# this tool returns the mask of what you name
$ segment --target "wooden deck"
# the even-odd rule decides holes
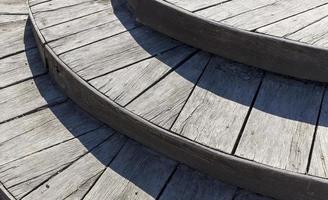
[[[288,78],[243,65],[190,47],[136,23],[126,7],[126,2],[122,0],[113,1],[63,0],[44,1],[40,0],[29,0],[30,10],[36,34],[52,74],[59,85],[72,99],[86,110],[112,127],[149,146],[172,157],[229,182],[283,199],[327,199],[324,188],[328,185],[328,172],[327,125],[326,120],[328,101],[325,84]],[[194,7],[188,8],[203,14],[207,10],[225,5],[213,0],[215,6],[201,10]],[[311,6],[317,6],[324,2],[310,1]],[[170,176],[170,161],[167,168],[163,170]],[[286,187],[292,182],[291,190],[298,193],[291,193]],[[41,194],[45,188],[41,189],[31,194]],[[100,180],[109,185],[106,176]],[[61,98],[54,95],[48,98],[56,100]],[[100,195],[99,188],[92,194]],[[159,190],[149,192],[158,195]],[[169,198],[173,194],[162,193]],[[93,178],[99,171],[89,175]],[[15,105],[3,106],[12,109]],[[110,170],[107,175],[116,174]],[[228,2],[240,2],[236,0]],[[177,182],[173,184],[182,185]]]
[[[304,79],[324,82],[328,82],[327,61],[328,52],[327,45],[328,37],[326,24],[328,20],[327,10],[328,10],[327,0],[318,0],[307,2],[300,0],[284,0],[280,1],[274,0],[206,0],[202,1],[194,0],[128,0],[131,7],[138,21],[180,41],[190,45],[226,58],[273,72]]]
[[[213,179],[182,164],[172,160],[143,146],[112,129],[83,111],[63,94],[51,79],[46,68],[42,63],[32,35],[31,23],[28,19],[25,1],[0,0],[0,41],[1,45],[0,60],[0,200],[26,199],[41,200],[48,199],[90,199],[94,200],[113,199],[184,199],[255,200],[268,200],[270,199]],[[56,2],[69,3],[65,1],[53,1]]]

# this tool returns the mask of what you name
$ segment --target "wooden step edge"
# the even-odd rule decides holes
[[[5,187],[1,182],[0,185],[0,200],[15,200],[15,199],[11,194]]]
[[[53,78],[64,92],[77,104],[83,109],[101,121],[120,132],[154,150],[164,154],[173,159],[188,165],[193,168],[208,174],[218,179],[237,186],[265,195],[284,200],[296,199],[301,200],[326,200],[328,196],[328,180],[279,169],[247,160],[231,155],[216,151],[163,129],[147,121],[125,109],[109,99],[90,85],[77,75],[64,63],[58,57],[47,44],[42,43],[42,36],[35,25],[33,15],[29,15],[32,21],[35,36],[45,63],[49,67],[49,72]]]
[[[240,29],[225,25],[187,11],[174,5],[161,0],[128,0],[130,9],[134,14],[138,22],[146,25],[158,31],[194,47],[219,55],[232,60],[269,71],[298,78],[324,82],[328,82],[328,49],[318,47],[299,42]]]

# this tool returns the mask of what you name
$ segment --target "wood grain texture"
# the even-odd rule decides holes
[[[127,109],[136,114],[155,124],[160,126],[166,129],[170,128],[177,117],[183,106],[187,100],[210,58],[210,54],[203,52],[199,52],[192,57],[178,68],[172,72],[162,80],[144,93],[130,104],[126,106]]]
[[[1,15],[0,13],[0,26],[2,26],[6,23],[12,23],[16,21],[26,20],[27,19],[27,15]]]
[[[49,147],[51,146],[79,136],[100,127],[101,123],[93,119],[71,103],[65,103],[65,104],[54,107],[50,109],[46,109],[0,125],[0,145],[1,153],[0,165],[20,158]],[[17,144],[19,144],[19,151],[17,151]]]
[[[180,43],[162,35],[157,33],[145,27],[141,27],[109,38],[80,48],[61,55],[60,58],[75,72],[84,79],[88,80],[96,77],[135,63],[144,59],[146,59],[176,46]]]
[[[104,76],[91,80],[89,83],[98,90],[113,100],[117,103],[124,106],[128,103],[135,98],[145,90],[176,67],[195,51],[195,49],[189,47],[183,46],[169,51],[159,55],[155,57],[141,62],[120,70],[114,72]]]
[[[2,59],[0,59],[0,88],[2,88],[19,82],[28,79],[38,76],[47,72],[46,68],[43,64],[38,51],[36,48],[34,48],[27,51]]]
[[[26,81],[0,90],[0,110],[2,111],[0,114],[0,123],[5,121],[24,114],[32,111],[44,106],[51,105],[61,102],[67,99],[59,90],[55,84],[55,83],[51,81],[49,76],[45,75],[35,79]]]
[[[223,59],[219,57],[213,57],[210,62],[199,82],[171,130],[190,139],[207,146],[229,153],[231,153],[240,132],[253,99],[260,84],[262,73],[252,68]]]
[[[237,189],[237,187],[220,182],[213,179],[207,176],[189,168],[189,167],[183,165],[179,165],[179,166],[166,187],[163,193],[159,199],[162,200],[169,200],[173,199],[180,200],[188,199],[199,200],[225,200],[232,199]]]
[[[76,34],[71,35],[49,43],[49,45],[54,51],[58,55],[68,51],[74,49],[102,40],[121,33],[134,28],[137,26],[135,21],[134,21],[129,13],[125,13],[125,19],[118,20],[118,19],[112,21],[87,30],[85,31],[79,32]],[[73,32],[76,30],[70,28]],[[61,32],[59,30],[55,32]]]
[[[298,81],[272,75],[267,75],[264,80],[261,88],[239,144],[237,148],[236,155],[244,158],[279,168],[301,173],[305,173],[307,165],[316,123],[318,116],[323,89],[320,85]]]
[[[88,200],[99,199],[155,199],[158,195],[176,166],[176,162],[168,159],[130,140],[124,147],[122,150],[109,166],[84,199]]]
[[[28,14],[26,2],[25,0],[1,0],[0,3],[0,14],[26,14],[26,15]]]
[[[56,10],[67,7],[70,7],[87,2],[90,2],[90,0],[69,0],[71,1],[63,0],[51,0],[49,1],[34,1],[35,5],[34,6],[30,4],[30,6],[32,13],[45,12]]]
[[[193,11],[194,11],[206,8],[207,7],[215,5],[227,1],[225,0],[192,0],[194,1],[186,0],[164,0],[170,3],[175,5],[192,12]]]
[[[315,176],[326,178],[328,178],[328,136],[327,132],[328,128],[328,93],[326,90],[325,95],[325,96],[323,100],[322,107],[320,115],[319,123],[318,124],[316,136],[314,139],[314,144],[312,153],[312,157],[310,161],[309,170],[308,174]]]
[[[123,9],[120,7],[114,8],[110,7],[110,8],[103,11],[92,14],[73,20],[53,26],[40,30],[45,39],[46,38],[47,42],[51,42],[51,41],[84,31],[109,23],[118,23],[117,20],[121,21],[122,26],[129,27],[136,22],[132,19],[131,14],[128,13],[127,9]],[[109,28],[107,31],[111,31]],[[91,32],[89,36],[92,36]],[[87,37],[83,39],[88,39]]]
[[[29,21],[27,21],[27,17],[26,15],[24,20],[19,19],[18,21],[11,21],[10,23],[6,23],[0,24],[0,44],[1,48],[0,55],[0,59],[6,56],[7,56],[30,49],[37,46],[36,45],[32,35],[31,25]]]
[[[328,5],[324,5],[308,11],[282,20],[264,27],[257,30],[257,32],[263,33],[280,37],[288,37],[288,36],[301,30],[316,23],[322,19],[327,17],[328,9]],[[318,31],[314,31],[315,33]]]
[[[114,131],[108,128],[102,128],[88,133],[77,138],[60,144],[44,150],[40,151],[21,159],[0,166],[0,177],[1,181],[9,190],[14,196],[21,197],[32,190],[53,175],[59,172],[71,163],[87,153],[112,135]],[[34,180],[32,185],[29,180]],[[18,151],[19,146],[17,146],[16,151]],[[43,176],[46,172],[48,176]],[[29,145],[33,148],[33,144]]]
[[[29,199],[33,200],[36,199],[65,199],[68,197],[72,198],[71,194],[74,193],[74,198],[78,199],[82,199],[84,195],[90,190],[95,182],[94,177],[98,177],[104,171],[106,167],[116,155],[119,151],[125,142],[127,138],[122,135],[116,134],[108,139],[103,143],[98,146],[86,155],[81,158],[75,162],[66,169],[49,180],[43,184],[31,193],[27,195],[24,199],[28,200]],[[93,180],[93,183],[90,183],[90,180]],[[90,187],[86,187],[85,183],[86,184]]]
[[[35,19],[39,29],[42,29],[62,23],[75,19],[88,15],[110,8],[110,4],[100,1],[90,1],[83,3],[72,6],[65,7],[58,9],[51,10],[46,12],[40,12],[33,15]],[[33,12],[33,8],[32,6],[32,10]]]
[[[298,0],[291,0],[289,1],[277,1],[273,4],[256,9],[253,10],[222,21],[225,24],[237,27],[241,29],[250,30],[254,30],[264,26],[278,21],[292,16],[297,14],[319,6],[327,3],[327,0],[317,0],[301,2]]]
[[[316,23],[312,24],[297,32],[288,36],[287,38],[293,40],[299,41],[305,43],[306,43],[320,47],[327,48],[328,46],[328,28],[326,25],[328,22],[328,18],[324,18]]]
[[[228,1],[225,3],[202,10],[196,12],[196,14],[209,19],[216,21],[221,21],[225,19],[232,18],[232,17],[240,15],[240,14],[249,12],[253,10],[260,9],[258,8],[264,7],[276,2],[278,0],[246,0],[248,1],[242,0],[231,0],[233,1]]]

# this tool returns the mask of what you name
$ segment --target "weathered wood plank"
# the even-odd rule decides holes
[[[91,80],[89,83],[94,87],[119,104],[124,106],[157,81],[168,73],[189,56],[197,50],[189,47],[182,46],[159,55],[155,57],[141,62],[123,69],[114,72],[104,76]]]
[[[223,23],[243,29],[248,30],[254,30],[266,25],[270,24],[297,14],[314,8],[327,3],[327,0],[318,0],[306,1],[302,2],[298,0],[291,0],[287,1],[278,1],[270,5],[259,8],[236,16],[222,21]]]
[[[30,5],[31,10],[33,14],[40,12],[46,12],[60,9],[61,8],[69,7],[83,3],[92,1],[90,0],[68,0],[70,1],[64,0],[51,0],[49,1],[40,1],[36,2],[35,0],[34,4],[37,3],[36,5],[32,6]]]
[[[274,200],[271,198],[262,196],[262,195],[257,194],[244,190],[239,190],[236,195],[235,194],[234,200]]]
[[[65,199],[73,193],[75,193],[75,199],[82,199],[85,193],[87,193],[93,184],[90,184],[89,181],[91,180],[95,181],[94,177],[98,177],[119,151],[124,143],[125,143],[127,138],[122,135],[116,134],[97,147],[89,153],[78,160],[66,169],[49,180],[43,184],[31,193],[27,195],[24,199],[28,200],[29,199],[33,200],[36,199]],[[83,187],[86,182],[90,187]],[[77,196],[77,192],[81,195]]]
[[[0,125],[0,150],[1,154],[0,165],[28,155],[48,147],[79,136],[100,127],[101,123],[95,120],[75,106],[71,103],[66,103],[64,104],[40,111],[14,120]],[[19,146],[19,151],[16,150]]]
[[[311,146],[323,92],[323,87],[319,85],[285,78],[272,75],[267,75],[264,79],[263,83],[239,144],[235,155],[248,159],[275,167],[302,173],[306,172]]]
[[[197,142],[228,153],[231,153],[239,134],[261,81],[262,73],[258,70],[217,57],[213,57],[200,80],[195,89],[171,130],[175,132]]]
[[[62,94],[53,81],[51,81],[49,76],[45,75],[35,79],[26,81],[0,90],[0,111],[1,109],[0,118],[0,123],[5,121],[24,114],[32,111],[44,106],[54,104],[65,101],[66,97]]]
[[[112,8],[83,17],[73,20],[60,24],[46,28],[41,30],[42,35],[46,38],[47,42],[51,42],[51,41],[84,31],[104,24],[114,22],[112,21],[119,20],[122,24],[122,26],[129,27],[135,22],[128,10],[121,7],[119,7],[114,9]],[[111,31],[110,29],[106,31]]]
[[[165,36],[157,33],[145,27],[141,27],[109,38],[80,48],[61,55],[60,58],[79,75],[86,80],[88,80],[112,71],[148,58],[176,46],[180,44],[180,43]]]
[[[194,1],[186,0],[164,0],[170,3],[192,12],[198,10],[203,9],[207,7],[215,5],[219,3],[225,2],[227,0],[192,0]]]
[[[1,0],[0,3],[0,14],[28,14],[26,2],[25,0]]]
[[[312,157],[310,161],[309,172],[307,172],[311,175],[326,178],[328,178],[328,136],[327,132],[328,128],[328,93],[326,90],[322,105],[319,122],[318,124],[316,138],[313,139],[315,139],[312,153]]]
[[[1,15],[0,13],[0,26],[2,26],[6,23],[12,23],[16,21],[20,21],[25,20],[27,19],[27,15]]]
[[[84,3],[78,4],[74,6],[65,7],[58,9],[53,10],[46,12],[41,12],[34,14],[34,18],[40,30],[41,29],[51,26],[69,21],[75,19],[97,12],[110,8],[112,6],[108,3],[107,3],[100,1],[90,1]]]
[[[215,21],[220,21],[234,16],[238,16],[240,14],[249,12],[249,11],[257,9],[271,4],[276,2],[278,0],[246,0],[248,1],[242,0],[233,0],[225,3],[196,12],[198,15],[211,19]]]
[[[258,29],[257,32],[268,34],[280,37],[285,37],[317,22],[326,17],[327,17],[328,9],[328,5],[324,5],[319,7],[300,14],[288,18]]]
[[[43,179],[62,171],[61,170],[72,162],[78,159],[100,144],[112,135],[114,131],[109,128],[101,128],[81,136],[77,138],[33,154],[27,157],[0,166],[0,180],[9,190],[14,196],[22,196],[32,190],[47,179]],[[17,143],[16,151],[21,151],[19,147],[20,145]],[[52,171],[52,174],[47,174],[47,176],[42,176],[43,174]],[[77,177],[69,177],[73,180],[78,180]],[[30,179],[34,179],[32,184],[28,183]],[[14,190],[10,189],[15,186]],[[33,147],[33,143],[29,146]],[[106,153],[110,154],[110,150]]]
[[[25,20],[12,21],[11,23],[5,23],[0,25],[0,44],[1,48],[0,55],[0,59],[6,56],[21,52],[25,50],[30,49],[37,46],[36,45],[33,36],[30,23],[31,22],[27,21],[27,15]]]
[[[158,195],[176,166],[176,162],[168,159],[158,154],[153,152],[137,143],[130,140],[106,170],[84,199],[88,200],[99,199],[155,199]]]
[[[295,33],[288,36],[287,38],[290,39],[313,45],[320,47],[328,47],[328,27],[326,26],[328,22],[328,17],[327,17],[301,30]]]
[[[204,200],[225,200],[232,199],[237,189],[237,187],[230,185],[225,184],[221,182],[215,180],[183,165],[179,165],[177,170],[171,179],[159,200],[183,199]]]
[[[162,80],[148,90],[139,97],[130,103],[126,108],[132,112],[164,128],[169,129],[172,125],[182,108],[202,73],[210,58],[210,54],[203,52],[199,52],[192,57],[178,68],[172,72]]]
[[[124,13],[126,14],[125,18],[123,22],[117,19],[99,26],[90,29],[85,31],[80,32],[76,34],[71,35],[49,43],[49,45],[54,51],[58,55],[59,55],[72,49],[75,49],[100,40],[126,31],[136,27],[137,25],[129,13]],[[55,32],[59,32],[59,30]],[[104,21],[106,20],[101,20]]]
[[[38,76],[47,72],[46,68],[43,64],[38,51],[36,48],[2,59],[0,59],[0,88],[2,88],[12,84],[32,78],[36,76]]]

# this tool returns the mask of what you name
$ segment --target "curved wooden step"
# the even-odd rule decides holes
[[[92,1],[76,0],[67,2],[60,0],[45,2],[30,4],[30,15],[38,45],[51,74],[59,85],[77,104],[102,121],[121,132],[153,149],[220,179],[244,188],[281,199],[326,199],[328,195],[326,188],[328,183],[325,163],[326,155],[326,129],[325,116],[328,103],[325,94],[325,86],[318,83],[300,81],[272,74],[221,58],[193,48],[158,33],[135,22],[127,9],[125,1]]]
[[[130,6],[135,14],[138,21],[185,43],[212,53],[249,65],[274,72],[299,78],[324,82],[328,82],[327,58],[328,54],[327,46],[328,42],[327,27],[328,19],[326,15],[328,9],[327,0],[319,0],[306,2],[299,0],[288,1],[266,0],[255,1],[251,0],[233,0],[229,1],[215,0],[196,1],[190,0],[129,0]]]
[[[91,117],[68,99],[59,89],[47,74],[47,70],[38,54],[32,33],[31,24],[27,19],[28,15],[16,15],[24,12],[18,8],[26,8],[24,0],[10,1],[0,1],[0,9],[11,7],[17,8],[16,13],[2,15],[0,11],[0,30],[7,34],[0,33],[1,43],[7,48],[0,60],[0,167],[0,200],[31,199],[35,200],[70,199],[78,200],[87,199],[97,200],[110,199],[118,199],[169,200],[173,198],[177,199],[222,200],[226,199],[247,200],[251,199],[268,200],[270,199],[241,189],[236,186],[226,184],[200,173],[149,149],[131,140]]]

